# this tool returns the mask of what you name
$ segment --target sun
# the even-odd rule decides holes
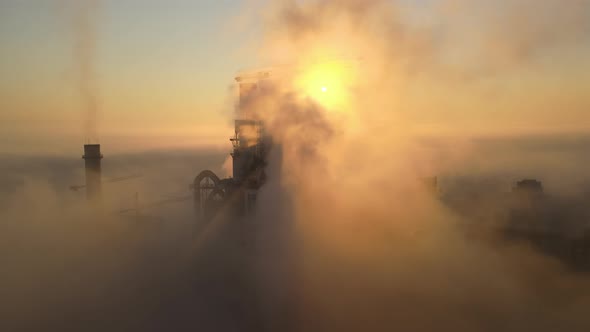
[[[329,111],[345,111],[349,105],[350,86],[353,82],[353,76],[350,67],[344,61],[334,61],[311,64],[303,67],[298,73],[295,80],[295,88],[302,97],[309,98],[313,100]]]

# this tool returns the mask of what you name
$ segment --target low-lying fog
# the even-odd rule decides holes
[[[374,210],[376,204],[359,197],[352,214],[339,220],[327,220],[321,225],[308,225],[299,219],[309,212],[311,218],[334,218],[333,208],[319,209],[329,201],[308,203],[313,212],[291,211],[286,205],[299,206],[300,202],[278,205],[276,201],[288,199],[275,193],[282,188],[274,174],[259,198],[257,221],[248,232],[255,234],[255,250],[246,249],[235,234],[241,220],[213,221],[223,225],[197,230],[190,199],[141,210],[139,219],[134,212],[118,213],[122,209],[133,208],[136,192],[142,205],[172,197],[190,197],[189,183],[202,169],[211,169],[221,175],[226,155],[218,152],[180,151],[109,155],[107,146],[103,146],[104,201],[101,211],[87,209],[84,190],[71,191],[68,186],[83,183],[83,161],[77,155],[69,158],[2,156],[0,213],[2,277],[1,323],[3,331],[52,331],[56,330],[115,331],[207,330],[211,331],[310,330],[402,330],[425,331],[441,329],[494,331],[498,330],[585,331],[590,324],[585,313],[590,302],[590,280],[584,272],[575,272],[559,260],[525,241],[498,241],[496,237],[474,236],[455,220],[465,218],[444,200],[487,193],[508,194],[516,180],[532,177],[542,181],[547,195],[571,202],[588,202],[590,172],[586,170],[590,148],[589,138],[534,137],[515,139],[485,139],[469,141],[470,152],[454,170],[438,175],[440,196],[428,202],[406,201],[417,210],[397,209],[398,202],[392,202],[389,216]],[[442,161],[452,158],[454,150],[425,140],[422,146]],[[109,183],[107,179],[141,173],[141,178]],[[571,203],[578,209],[587,209],[586,204]],[[399,225],[408,220],[412,225]]]

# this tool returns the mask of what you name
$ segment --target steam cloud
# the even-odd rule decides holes
[[[437,99],[437,93],[457,102],[475,95],[487,100],[486,91],[476,84],[483,77],[506,79],[514,70],[531,65],[547,51],[584,37],[588,27],[588,13],[580,0],[554,14],[564,4],[557,1],[522,1],[488,4],[465,1],[445,1],[433,11],[443,20],[458,21],[440,32],[438,22],[423,26],[407,22],[397,1],[282,1],[267,13],[266,35],[261,52],[272,63],[291,63],[292,71],[278,68],[276,77],[259,83],[259,89],[243,99],[237,115],[263,120],[273,138],[280,146],[280,163],[271,163],[271,184],[263,190],[262,203],[285,197],[294,215],[282,221],[293,221],[296,275],[291,279],[298,315],[296,331],[389,331],[398,329],[412,331],[457,330],[461,331],[524,330],[550,331],[560,327],[583,331],[590,323],[581,313],[590,293],[588,279],[569,274],[560,265],[527,247],[502,245],[491,233],[481,238],[466,235],[476,222],[453,212],[424,188],[419,178],[467,171],[465,162],[476,156],[469,132],[453,121],[453,106],[442,103],[429,110],[428,98]],[[335,61],[344,63],[353,59],[345,74],[338,73],[346,104],[327,104],[298,82],[306,71]],[[424,122],[452,130],[452,140],[426,130],[429,139],[424,139]],[[261,204],[262,215],[280,220],[274,204]],[[525,118],[523,110],[513,106],[508,120]],[[502,131],[503,122],[488,121],[485,126]],[[456,19],[460,16],[477,16],[477,23]],[[561,306],[554,303],[556,294],[563,294]],[[587,172],[577,169],[577,176],[587,177]],[[500,171],[504,165],[485,165]],[[459,55],[450,53],[455,47],[461,50]],[[535,169],[531,163],[524,169]],[[506,222],[499,217],[496,223]]]

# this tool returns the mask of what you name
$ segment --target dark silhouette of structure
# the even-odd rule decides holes
[[[214,216],[221,207],[233,214],[244,215],[252,213],[255,205],[258,191],[266,180],[265,169],[267,162],[267,157],[270,146],[270,139],[264,135],[262,122],[250,120],[235,120],[235,134],[230,139],[234,148],[231,154],[233,163],[233,173],[231,178],[221,179],[210,170],[203,170],[194,180],[192,185],[196,218],[203,219],[209,219]]]
[[[508,224],[503,228],[503,233],[508,239],[523,240],[528,242],[543,253],[557,258],[572,268],[578,270],[590,270],[590,233],[585,227],[584,216],[578,212],[584,209],[579,206],[564,203],[556,198],[545,195],[542,182],[532,179],[525,179],[517,182],[513,189]]]
[[[536,195],[543,194],[543,186],[541,182],[537,180],[533,179],[523,179],[525,180],[518,181],[513,189],[513,192],[522,193],[524,193]]]
[[[84,153],[83,158],[85,161],[85,171],[86,191],[86,195],[88,200],[99,200],[101,195],[101,161],[103,157],[100,150],[100,144],[85,144],[84,147]]]
[[[266,135],[263,121],[256,119],[235,119],[235,133],[230,139],[233,148],[231,155],[233,164],[232,169],[232,178],[221,179],[210,170],[202,171],[194,180],[191,186],[193,193],[196,218],[207,220],[214,216],[221,207],[232,214],[239,215],[251,214],[254,210],[258,191],[266,180],[265,168],[267,164],[267,159],[271,144],[270,136]],[[239,108],[245,107],[249,99],[260,90],[260,83],[270,77],[270,72],[260,72],[253,75],[235,77],[239,87]]]

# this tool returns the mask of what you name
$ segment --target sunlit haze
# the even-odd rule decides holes
[[[587,19],[587,2],[576,0],[567,5],[553,0],[543,1],[539,11],[526,11],[528,0],[494,4],[487,1],[397,1],[397,24],[406,26],[405,33],[388,42],[382,19],[377,16],[370,24],[348,21],[338,13],[327,22],[309,22],[319,38],[303,38],[296,44],[274,36],[283,33],[277,30],[265,32],[274,24],[270,14],[279,3],[258,1],[104,1],[94,1],[89,23],[96,39],[92,56],[101,141],[133,145],[140,138],[145,149],[177,145],[213,146],[219,144],[230,126],[227,115],[233,113],[233,103],[228,92],[238,71],[259,66],[306,65],[297,84],[306,93],[333,108],[346,108],[351,81],[335,64],[315,65],[324,60],[360,60],[370,67],[377,62],[380,73],[358,72],[360,78],[376,75],[388,76],[392,95],[399,96],[395,107],[407,114],[410,109],[416,126],[447,131],[456,126],[478,133],[585,132],[589,126],[590,46]],[[67,0],[7,1],[0,3],[0,38],[2,45],[0,88],[2,147],[7,150],[62,151],[69,150],[67,141],[85,139],[82,105],[76,86],[77,66],[75,62],[76,26]],[[387,69],[381,65],[384,59],[374,59],[375,46],[383,44],[392,52],[387,55],[392,59]],[[505,10],[511,10],[507,24],[501,19]],[[388,6],[388,1],[379,1],[378,7]]]
[[[0,331],[108,331],[383,332],[485,331],[590,332],[590,17],[589,0],[0,0],[0,293]]]

